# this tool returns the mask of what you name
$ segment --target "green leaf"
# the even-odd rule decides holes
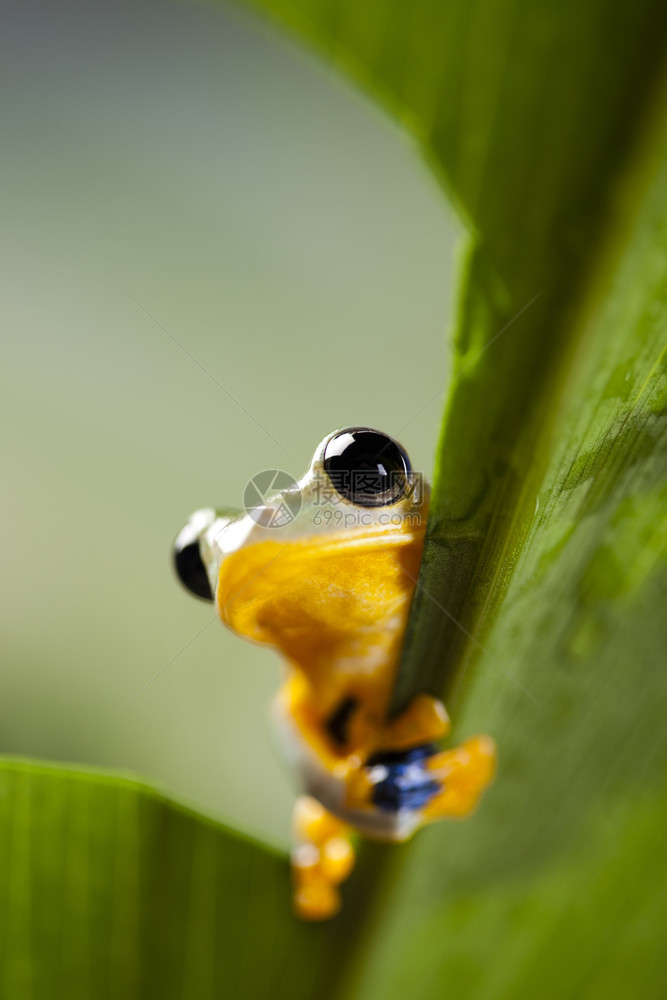
[[[289,916],[287,861],[130,780],[7,763],[2,773],[0,838],[4,852],[0,923],[6,996],[112,996],[412,998],[655,997],[664,996],[663,934],[667,903],[661,860],[666,814],[667,437],[667,89],[660,75],[665,53],[667,10],[657,0],[519,3],[514,0],[418,0],[410,4],[373,0],[267,0],[262,6],[311,39],[362,82],[415,136],[468,227],[447,401],[426,550],[396,694],[397,710],[420,688],[446,693],[457,736],[485,730],[499,743],[499,778],[472,819],[432,827],[403,848],[368,847],[348,888],[343,914],[326,927],[301,927]]]
[[[284,857],[168,799],[156,786],[92,770],[64,768],[5,758],[0,766],[0,994],[8,1000],[23,998],[86,1000],[101,997],[275,997],[276,985],[284,978],[292,998],[309,998],[316,973],[319,943],[311,928],[290,919],[288,864]]]

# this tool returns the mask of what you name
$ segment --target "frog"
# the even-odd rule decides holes
[[[496,769],[496,743],[488,735],[472,735],[457,746],[443,749],[442,743],[452,727],[444,703],[430,692],[417,693],[399,715],[390,711],[403,642],[422,557],[431,490],[428,479],[414,471],[405,448],[391,436],[370,426],[350,426],[331,432],[320,443],[303,478],[281,482],[273,470],[264,473],[258,497],[244,508],[202,508],[191,516],[174,541],[173,562],[178,579],[192,595],[213,604],[222,623],[242,638],[276,649],[284,660],[284,681],[270,709],[284,752],[300,779],[300,793],[294,805],[291,858],[293,910],[298,917],[310,921],[328,920],[341,910],[342,885],[354,869],[357,838],[398,843],[409,839],[419,828],[446,817],[465,817],[473,811]]]

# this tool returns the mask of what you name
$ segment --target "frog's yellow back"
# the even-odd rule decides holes
[[[345,531],[336,537],[308,536],[298,541],[261,541],[228,556],[220,564],[216,600],[221,619],[236,632],[250,639],[275,646],[285,654],[292,666],[306,675],[324,712],[336,702],[343,689],[364,689],[376,698],[378,711],[383,712],[393,680],[422,551],[424,530],[420,529],[358,535],[353,531]]]

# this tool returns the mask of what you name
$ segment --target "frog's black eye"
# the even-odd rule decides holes
[[[363,507],[376,507],[394,504],[405,495],[410,481],[411,467],[407,454],[397,442],[381,432],[368,428],[349,428],[340,432],[330,439],[325,448],[323,459],[323,467],[336,490],[344,499]]]
[[[206,569],[200,554],[199,541],[199,533],[193,518],[181,531],[174,542],[173,557],[173,562],[176,573],[184,587],[192,594],[197,597],[212,602],[213,597]]]

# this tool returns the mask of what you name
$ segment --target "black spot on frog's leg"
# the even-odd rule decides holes
[[[326,729],[337,747],[344,747],[348,742],[348,729],[350,718],[358,703],[357,699],[351,696],[344,699],[338,706],[326,722]]]

